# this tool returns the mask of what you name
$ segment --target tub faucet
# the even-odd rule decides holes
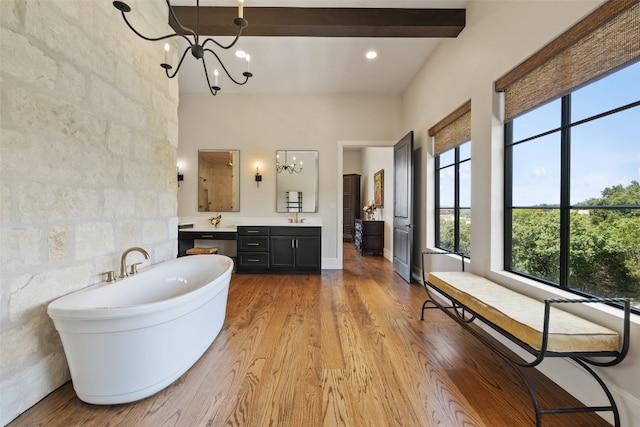
[[[123,253],[121,257],[120,264],[120,271],[119,278],[124,278],[128,276],[128,274],[126,271],[126,259],[127,255],[131,252],[137,251],[143,255],[145,259],[150,259],[149,253],[144,249],[140,247],[133,247],[126,249]]]

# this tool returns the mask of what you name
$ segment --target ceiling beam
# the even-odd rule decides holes
[[[409,37],[413,38],[434,37],[456,37],[465,28],[465,9],[410,9],[388,8],[303,8],[281,7],[244,7],[244,17],[250,23],[242,32],[243,36],[286,36],[309,37]],[[200,7],[200,15],[199,34],[210,36],[229,36],[237,34],[237,28],[232,22],[237,17],[238,9],[234,7]],[[183,26],[196,30],[196,8],[192,6],[173,6],[175,14]],[[177,26],[171,18],[168,23],[178,32]]]

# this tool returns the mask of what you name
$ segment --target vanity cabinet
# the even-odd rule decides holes
[[[184,230],[179,228],[178,235],[178,257],[185,256],[188,249],[193,248],[196,240],[236,240],[236,232],[222,231],[191,231],[188,229]]]
[[[269,227],[259,226],[237,226],[237,262],[236,269],[238,272],[260,270],[267,270],[269,267]]]
[[[384,221],[364,221],[360,219],[355,219],[355,244],[356,248],[360,253],[362,255],[369,253],[382,255],[384,246]]]
[[[271,227],[270,234],[270,269],[274,271],[305,272],[320,272],[321,260],[321,235],[319,227]]]
[[[321,273],[321,227],[305,226],[237,226],[237,257],[236,272],[242,273]]]

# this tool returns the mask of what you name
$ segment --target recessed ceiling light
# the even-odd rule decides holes
[[[246,52],[242,50],[237,50],[235,54],[238,58],[245,58],[246,56]]]
[[[377,57],[377,52],[372,50],[370,51],[368,51],[365,56],[366,56],[367,59],[373,59]]]

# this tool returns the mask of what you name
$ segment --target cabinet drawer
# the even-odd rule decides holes
[[[238,268],[243,269],[258,268],[263,269],[269,267],[269,254],[265,252],[261,253],[252,253],[247,252],[243,253],[237,253]]]
[[[237,229],[238,236],[269,236],[269,227],[261,226],[238,226]]]
[[[267,236],[262,237],[244,236],[238,236],[238,251],[268,251],[269,243],[269,237]]]
[[[320,227],[312,226],[272,226],[270,232],[270,236],[321,236],[321,231]]]
[[[236,240],[236,232],[222,231],[213,230],[211,231],[187,231],[179,230],[178,235],[180,240]]]

